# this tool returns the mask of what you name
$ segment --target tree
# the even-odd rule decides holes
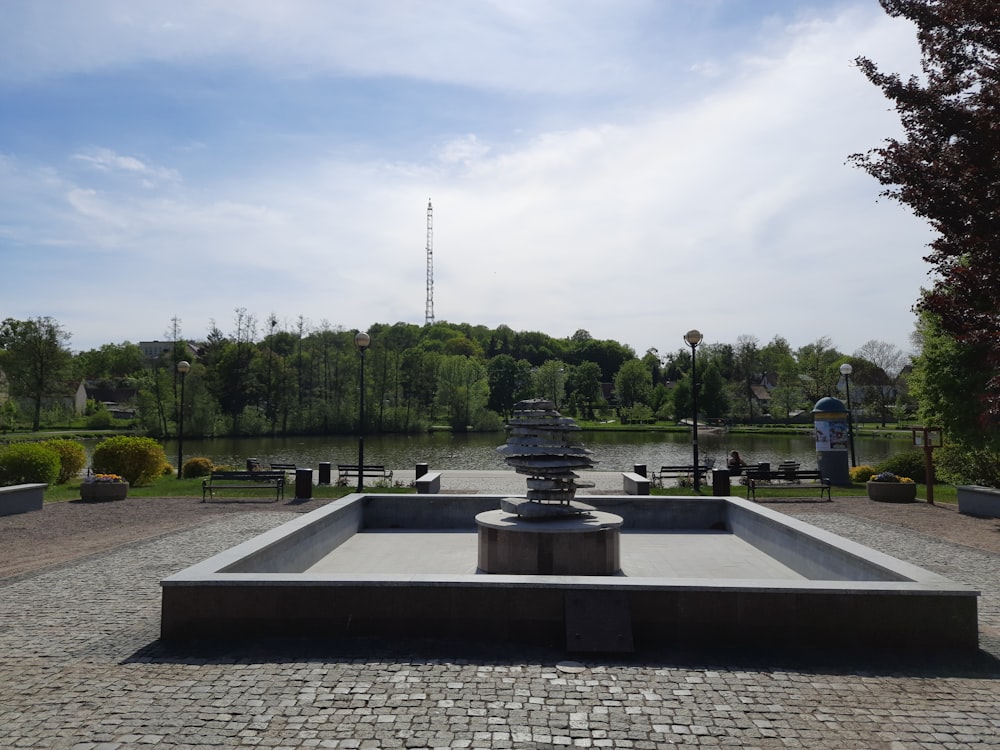
[[[872,61],[861,56],[856,62],[864,74],[894,104],[905,133],[905,139],[887,139],[882,147],[850,157],[854,164],[866,170],[887,188],[881,193],[909,207],[915,215],[927,220],[936,233],[925,259],[938,274],[931,288],[923,292],[917,309],[935,315],[939,333],[952,337],[977,371],[993,371],[980,396],[980,427],[1000,428],[1000,269],[1000,97],[1000,28],[995,0],[880,0],[888,15],[913,21],[921,49],[923,77],[911,76],[904,82],[898,74],[882,73]]]
[[[576,366],[570,366],[566,382],[571,401],[576,406],[577,414],[581,413],[585,419],[594,419],[594,406],[602,400],[601,377],[601,370],[598,364],[588,361]]]
[[[762,365],[758,339],[751,335],[739,335],[734,352],[734,370],[733,375],[735,390],[747,407],[746,413],[748,421],[752,423],[754,415],[754,398],[753,386],[758,383],[761,375]]]
[[[488,384],[490,392],[489,396],[488,407],[507,420],[511,418],[514,405],[527,396],[526,392],[531,380],[531,368],[529,363],[523,359],[519,361],[507,354],[499,354],[486,362]]]
[[[990,437],[980,427],[980,395],[993,374],[991,369],[983,366],[982,345],[960,344],[953,336],[944,332],[937,317],[929,313],[923,313],[916,329],[922,350],[916,360],[910,383],[911,391],[919,403],[919,418],[926,423],[944,428],[952,440],[977,448],[988,447]]]
[[[818,338],[814,343],[805,345],[795,352],[800,374],[805,376],[802,380],[802,387],[807,399],[814,404],[819,400],[836,392],[836,386],[841,376],[837,364],[842,356],[833,346],[831,340],[826,336]]]
[[[72,362],[72,355],[67,346],[71,336],[51,317],[37,317],[23,322],[9,318],[0,325],[0,365],[7,374],[12,396],[30,398],[33,402],[32,429],[36,431],[40,428],[42,402],[46,396],[59,395],[67,391],[66,377]]]
[[[648,404],[653,385],[650,370],[641,360],[631,359],[623,364],[614,378],[615,392],[620,406],[630,408],[639,404]]]
[[[74,361],[75,370],[81,379],[97,379],[101,378],[122,379],[132,377],[142,372],[145,362],[145,358],[139,347],[126,341],[121,344],[105,344],[96,350],[91,350],[77,354]]]
[[[910,358],[903,351],[893,344],[876,340],[869,340],[855,352],[854,357],[863,360],[863,363],[850,362],[854,368],[851,380],[862,386],[867,386],[867,398],[877,410],[880,416],[882,427],[886,425],[891,405],[896,399],[899,375]],[[865,363],[870,366],[864,367],[857,366]]]
[[[565,396],[566,377],[565,373],[566,367],[565,363],[559,360],[548,360],[534,371],[532,379],[534,395],[539,398],[550,399],[553,403],[556,409],[560,408]]]
[[[488,387],[486,370],[480,361],[460,355],[448,355],[441,358],[438,365],[436,402],[438,406],[447,412],[450,426],[454,432],[465,432],[478,416],[479,412],[486,407],[488,396]]]

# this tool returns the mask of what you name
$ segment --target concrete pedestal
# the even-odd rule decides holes
[[[483,573],[533,575],[616,575],[620,570],[620,531],[623,521],[622,517],[615,514],[597,511],[579,515],[545,520],[527,519],[499,510],[482,512],[476,516],[478,531],[478,567]]]
[[[44,492],[48,485],[44,483],[33,483],[0,487],[0,516],[43,510]]]

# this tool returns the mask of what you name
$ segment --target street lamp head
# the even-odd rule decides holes
[[[188,361],[182,360],[177,363],[176,368],[178,372],[182,375],[186,375],[191,369],[191,365]]]
[[[364,351],[370,344],[370,336],[365,332],[359,330],[354,339],[355,345],[359,350]]]
[[[840,366],[839,370],[842,375],[846,376],[850,376],[853,371],[853,367],[849,363],[845,363]]]
[[[698,346],[704,338],[701,332],[696,329],[692,329],[684,335],[684,341],[693,348]]]

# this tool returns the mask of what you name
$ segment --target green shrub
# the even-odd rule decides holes
[[[40,443],[21,443],[8,446],[0,449],[0,484],[13,484],[38,483],[55,484],[60,472],[60,457],[55,451]]]
[[[112,415],[107,411],[102,409],[87,417],[85,424],[87,429],[95,430],[104,429],[109,429],[112,425]]]
[[[92,458],[92,467],[95,473],[117,474],[121,476],[133,486],[140,486],[148,484],[163,475],[164,467],[167,463],[163,447],[150,437],[116,436],[102,440],[94,450]]]
[[[210,475],[214,468],[212,461],[206,457],[193,457],[183,462],[182,478],[193,478],[206,476]]]
[[[851,468],[849,472],[851,481],[855,483],[865,483],[874,475],[878,473],[874,467],[866,464]]]
[[[879,463],[878,472],[891,472],[899,476],[908,477],[919,483],[926,483],[926,476],[923,452],[914,450],[896,454]]]
[[[76,441],[67,439],[54,439],[43,442],[42,445],[51,449],[59,456],[60,468],[57,480],[57,484],[64,484],[78,476],[86,464],[86,452],[82,444]]]
[[[994,448],[971,447],[957,442],[947,442],[941,447],[933,452],[936,480],[953,484],[965,484],[992,487],[1000,487],[1000,451]]]

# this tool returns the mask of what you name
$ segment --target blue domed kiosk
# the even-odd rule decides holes
[[[848,463],[848,456],[850,435],[848,419],[848,409],[841,400],[833,397],[826,397],[819,400],[813,408],[817,461],[817,467],[824,478],[828,478],[833,485],[847,486],[851,484]]]

